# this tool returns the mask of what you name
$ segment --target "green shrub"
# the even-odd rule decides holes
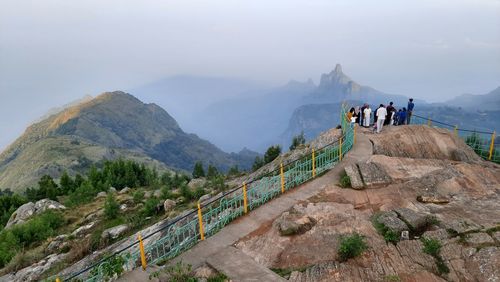
[[[424,246],[423,251],[428,254],[435,257],[439,255],[441,247],[441,244],[439,240],[435,239],[429,239],[424,237],[423,239],[422,237],[422,242]]]
[[[216,276],[210,277],[207,279],[207,282],[223,282],[228,280],[228,278],[225,274],[221,273],[218,273]]]
[[[147,199],[143,208],[142,211],[141,211],[144,216],[152,216],[156,214],[157,212],[157,207],[159,206],[160,202],[160,201],[158,198],[154,197]]]
[[[192,267],[191,265],[182,263],[182,261],[178,261],[175,265],[168,266],[163,269],[163,270],[155,272],[150,275],[150,281],[152,278],[156,278],[160,276],[161,272],[165,272],[166,273],[168,277],[168,281],[174,282],[195,282],[198,280],[194,277],[193,276],[192,271]]]
[[[349,259],[349,258],[353,258],[358,256],[362,254],[368,247],[364,240],[363,236],[357,233],[353,233],[352,235],[341,237],[340,245],[338,251],[338,255],[341,261],[345,261]]]
[[[375,214],[372,218],[372,224],[379,234],[383,236],[386,243],[391,243],[396,244],[400,239],[400,235],[396,232],[393,231],[388,228],[383,224],[378,221],[380,214]]]
[[[423,237],[421,240],[424,246],[423,248],[423,252],[432,256],[435,258],[435,262],[438,270],[438,274],[449,273],[449,269],[443,259],[440,255],[440,251],[442,246],[439,240],[435,239],[430,239]]]
[[[55,230],[66,223],[61,213],[49,210],[34,217],[30,220],[24,223],[16,225],[6,230],[2,230],[0,233],[0,267],[4,267],[16,254],[17,252],[30,246],[38,244],[49,237],[55,235]]]
[[[123,256],[119,255],[115,255],[110,258],[98,268],[97,267],[92,270],[91,273],[93,276],[98,274],[98,270],[104,277],[103,276],[105,282],[111,279],[115,276],[115,274],[119,277],[124,271],[123,265],[125,264],[126,260]]]
[[[195,163],[192,174],[193,178],[196,178],[205,177],[205,173],[204,171],[202,162],[199,161]]]
[[[142,190],[138,190],[133,193],[133,201],[135,204],[142,203],[144,199],[145,192]]]
[[[104,213],[107,219],[113,219],[117,218],[119,211],[119,205],[114,196],[112,193],[108,193],[106,200],[104,204]]]
[[[303,130],[299,135],[293,137],[291,146],[289,147],[290,151],[294,150],[300,145],[306,144],[305,143],[305,138]]]
[[[351,187],[351,182],[350,178],[345,171],[343,171],[340,178],[340,183],[339,183],[341,187],[346,188]]]

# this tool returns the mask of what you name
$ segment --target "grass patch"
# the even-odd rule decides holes
[[[347,188],[351,187],[351,182],[350,178],[344,170],[341,174],[339,184],[342,188]]]
[[[384,281],[391,282],[396,282],[401,281],[400,277],[397,275],[387,275],[384,277]]]
[[[434,257],[438,272],[439,275],[449,273],[449,269],[443,259],[440,255],[440,251],[442,246],[439,240],[435,239],[431,239],[423,238],[421,240],[424,246],[423,248],[423,252],[430,255]]]
[[[280,276],[286,278],[288,278],[291,273],[295,271],[302,272],[304,272],[307,268],[307,266],[303,267],[297,268],[283,268],[285,269],[279,268],[271,268],[271,270]]]
[[[383,236],[384,240],[388,243],[396,244],[400,239],[400,235],[395,232],[386,227],[386,226],[378,221],[378,217],[379,218],[381,214],[374,214],[371,220],[374,227],[381,236]]]
[[[338,251],[339,260],[344,261],[356,257],[362,254],[368,247],[368,246],[364,240],[364,236],[357,233],[353,233],[352,235],[346,236],[341,237],[340,245]]]

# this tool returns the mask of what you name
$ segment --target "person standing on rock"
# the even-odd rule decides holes
[[[393,114],[395,111],[395,109],[393,105],[393,102],[390,102],[386,109],[387,110],[387,114],[384,125],[392,125],[392,118]]]
[[[360,110],[360,117],[359,124],[360,126],[364,126],[364,110],[365,110],[367,106],[366,102],[365,105],[364,103]]]
[[[370,125],[371,110],[369,105],[366,105],[366,107],[363,112],[364,118],[364,127],[369,127]]]
[[[379,107],[376,112],[377,120],[376,126],[377,124],[377,133],[380,133],[384,124],[387,114],[387,110],[382,103],[381,105],[380,103],[380,107]]]
[[[413,98],[410,98],[408,103],[406,117],[406,121],[407,123],[405,124],[410,124],[410,121],[414,107]]]

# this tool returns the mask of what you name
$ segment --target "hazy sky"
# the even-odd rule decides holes
[[[241,77],[276,85],[284,84],[290,79],[304,80],[310,77],[317,82],[320,74],[332,70],[337,62],[342,64],[345,72],[358,82],[385,92],[408,95],[434,101],[442,101],[460,93],[485,93],[500,86],[500,0],[423,0],[407,1],[305,0],[199,1],[179,0],[175,1],[43,0],[0,0],[0,150],[20,134],[28,124],[54,106],[61,105],[87,94],[95,95],[104,91],[131,88],[160,78],[178,74]]]

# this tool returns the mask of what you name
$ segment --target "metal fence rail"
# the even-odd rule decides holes
[[[355,138],[355,128],[345,118],[341,118],[342,134],[340,139],[321,148],[313,149],[310,153],[286,164],[281,164],[279,168],[230,191],[202,206],[198,205],[198,210],[181,217],[166,226],[147,235],[142,240],[161,234],[160,238],[148,244],[142,249],[135,246],[143,244],[140,240],[86,268],[78,272],[64,277],[64,281],[104,281],[109,279],[115,274],[109,269],[114,259],[118,257],[124,260],[123,265],[124,270],[129,271],[142,265],[153,264],[171,259],[193,246],[198,242],[206,237],[213,235],[236,218],[262,205],[283,193],[311,179],[333,167],[352,148]],[[341,117],[345,116],[347,109],[345,105],[341,108]]]
[[[500,163],[500,144],[495,143],[495,139],[496,135],[495,131],[483,131],[459,128],[457,125],[453,125],[417,115],[413,114],[412,117],[412,124],[418,124],[425,125],[447,129],[453,132],[457,136],[463,139],[465,143],[469,146],[482,158],[496,163]]]

